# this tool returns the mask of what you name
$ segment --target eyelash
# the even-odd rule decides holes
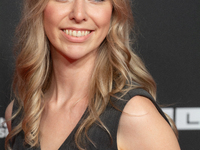
[[[106,0],[104,0],[92,0],[96,2],[102,2]]]
[[[69,0],[67,0],[55,0],[59,2],[65,2]]]
[[[91,1],[98,2],[96,3],[101,2],[106,1],[104,0],[89,0]],[[69,0],[57,0],[55,1],[62,2],[67,2]]]

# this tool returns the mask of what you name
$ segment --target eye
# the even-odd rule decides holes
[[[66,2],[70,0],[57,0],[55,1],[62,2]]]
[[[90,1],[97,2],[102,2],[106,0],[92,0]]]

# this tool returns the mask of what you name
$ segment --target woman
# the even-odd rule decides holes
[[[24,1],[24,8],[22,20],[17,30],[17,36],[19,40],[17,44],[18,56],[16,63],[16,69],[14,81],[15,99],[9,105],[6,111],[6,117],[8,121],[12,115],[14,120],[7,122],[10,133],[7,137],[5,145],[7,149],[19,150],[28,149],[55,150],[81,150],[85,149],[90,150],[94,149],[103,150],[117,149],[122,150],[141,150],[145,149],[152,150],[179,150],[180,148],[175,135],[170,126],[168,120],[154,101],[156,88],[153,80],[136,54],[131,51],[129,35],[131,30],[132,22],[131,8],[128,0],[29,0]]]

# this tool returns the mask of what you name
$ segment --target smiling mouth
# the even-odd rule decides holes
[[[81,37],[86,36],[92,32],[90,31],[84,31],[70,30],[63,30],[63,32],[64,32],[68,35],[75,37]]]

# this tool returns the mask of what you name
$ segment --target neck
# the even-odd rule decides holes
[[[94,54],[92,58],[91,55],[88,57],[77,60],[69,60],[64,57],[61,55],[53,55],[52,59],[53,63],[53,73],[51,85],[46,95],[47,99],[51,101],[55,101],[56,103],[61,105],[64,103],[72,106],[83,99],[86,100],[88,95],[89,87],[94,67],[95,59]]]

